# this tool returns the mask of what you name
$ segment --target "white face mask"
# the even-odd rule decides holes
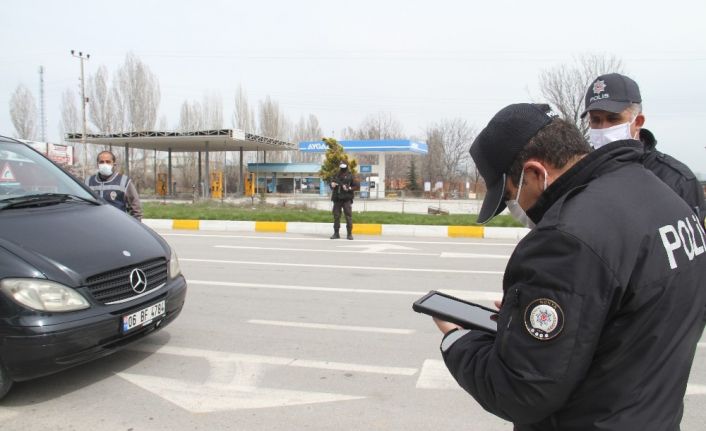
[[[597,149],[612,142],[628,139],[637,139],[637,137],[632,135],[630,130],[637,117],[636,115],[629,123],[622,123],[611,127],[600,129],[595,129],[593,128],[589,129],[589,139],[594,149]]]
[[[536,225],[527,215],[520,205],[519,200],[522,187],[524,174],[524,170],[523,170],[520,177],[518,190],[516,198],[511,200],[506,201],[506,205],[509,211],[514,218],[528,228],[533,229]],[[543,190],[547,190],[547,180],[548,174],[546,170],[544,170],[545,176],[544,181]]]
[[[113,166],[109,164],[99,164],[98,168],[98,172],[102,175],[104,176],[108,176],[112,175],[113,170]]]

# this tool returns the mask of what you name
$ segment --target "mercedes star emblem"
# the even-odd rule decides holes
[[[147,278],[145,272],[138,268],[136,268],[131,271],[130,276],[130,283],[133,290],[134,291],[139,294],[144,292],[147,286]]]

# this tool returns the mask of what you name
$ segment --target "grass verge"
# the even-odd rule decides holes
[[[319,222],[328,223],[333,221],[330,211],[311,209],[304,207],[285,207],[270,205],[247,205],[225,204],[217,202],[209,202],[192,204],[147,202],[143,204],[144,218],[159,219],[219,220],[264,221],[309,222]],[[364,212],[354,211],[353,216],[354,223],[417,225],[443,225],[474,226],[477,215],[471,214],[432,215],[422,214],[405,214],[389,212],[369,211]],[[501,215],[494,218],[487,226],[516,227],[522,226],[510,216]]]

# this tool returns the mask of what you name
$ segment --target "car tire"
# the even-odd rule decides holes
[[[7,370],[0,361],[0,399],[2,399],[9,391],[13,384],[13,380],[11,379]]]

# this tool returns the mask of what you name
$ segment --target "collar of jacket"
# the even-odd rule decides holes
[[[103,183],[112,181],[118,174],[119,176],[119,172],[113,172],[110,176],[106,177],[103,177],[103,175],[99,173],[96,174],[97,181]]]
[[[584,186],[597,177],[615,170],[628,163],[639,163],[644,151],[642,143],[637,140],[622,140],[611,143],[589,153],[551,184],[532,207],[527,210],[527,215],[535,224],[539,224],[547,210],[565,195],[574,189]]]

